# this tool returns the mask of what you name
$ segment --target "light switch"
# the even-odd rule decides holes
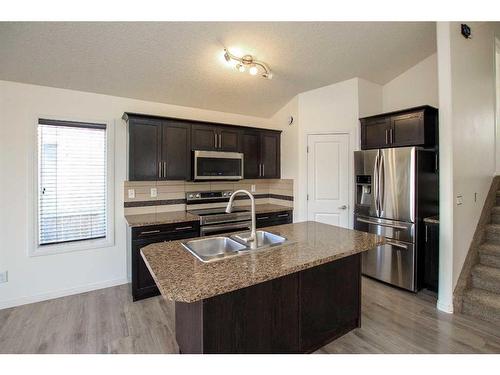
[[[157,188],[151,188],[150,191],[150,196],[153,198],[157,197]]]
[[[456,203],[458,207],[459,206],[463,204],[463,196],[461,195],[457,195],[456,199]]]
[[[128,198],[130,199],[134,199],[135,197],[135,189],[128,189]]]
[[[0,272],[0,283],[4,283],[8,282],[8,271],[3,271],[5,272]]]

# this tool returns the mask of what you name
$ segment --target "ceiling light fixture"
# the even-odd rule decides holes
[[[259,72],[259,67],[261,71],[261,76],[268,79],[272,79],[273,75],[269,67],[264,63],[255,59],[252,55],[245,55],[241,58],[231,54],[227,49],[224,49],[224,56],[225,60],[229,63],[234,62],[238,62],[235,66],[239,72],[245,72],[246,68],[249,68],[249,73],[252,75],[257,75]]]

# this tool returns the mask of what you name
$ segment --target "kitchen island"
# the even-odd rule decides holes
[[[294,353],[311,352],[360,325],[361,289],[361,253],[382,244],[383,238],[375,235],[314,222],[303,222],[267,228],[270,232],[286,237],[289,242],[280,246],[242,254],[208,263],[200,262],[182,246],[180,241],[153,244],[141,249],[143,258],[163,296],[175,302],[175,323],[176,337],[181,353]]]

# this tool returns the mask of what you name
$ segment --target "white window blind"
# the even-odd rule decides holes
[[[106,125],[45,119],[39,119],[38,128],[38,182],[39,186],[38,203],[38,235],[39,245],[44,245],[101,238],[106,237],[107,219],[106,206]]]

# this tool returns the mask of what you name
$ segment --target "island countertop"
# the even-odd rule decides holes
[[[315,222],[303,222],[270,227],[264,230],[286,237],[290,242],[283,245],[257,251],[245,253],[208,263],[203,263],[197,259],[181,245],[181,241],[164,242],[149,245],[141,249],[142,256],[163,296],[173,301],[191,303],[284,276],[372,249],[384,242],[383,237],[367,233]]]

